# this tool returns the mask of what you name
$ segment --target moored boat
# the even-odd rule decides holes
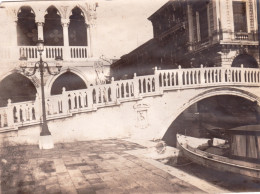
[[[222,171],[231,172],[251,177],[258,179],[260,179],[260,164],[259,164],[255,162],[251,162],[233,159],[227,157],[221,156],[203,151],[199,149],[198,150],[199,145],[193,146],[191,142],[191,138],[194,139],[193,137],[184,136],[184,135],[177,134],[177,141],[179,148],[184,156],[197,164],[216,169]]]

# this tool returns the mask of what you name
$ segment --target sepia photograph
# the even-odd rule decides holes
[[[221,193],[245,193],[260,192],[260,31],[260,0],[45,0],[0,0],[0,194],[110,194]]]

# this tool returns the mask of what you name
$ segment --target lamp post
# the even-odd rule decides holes
[[[60,73],[61,67],[60,63],[56,63],[56,67],[59,71],[57,72],[52,73],[49,67],[48,63],[44,62],[42,59],[42,53],[44,50],[44,44],[43,40],[39,40],[37,44],[37,52],[38,50],[40,56],[40,60],[34,64],[34,67],[27,67],[25,63],[22,63],[21,68],[23,72],[26,76],[33,76],[36,72],[37,69],[39,69],[40,75],[41,94],[42,112],[42,121],[41,126],[42,124],[42,129],[40,133],[39,145],[40,149],[52,149],[54,146],[50,131],[49,131],[47,123],[46,114],[45,98],[44,87],[44,82],[43,77],[44,73],[44,69],[46,69],[50,75],[56,75]],[[24,61],[28,58],[23,56],[19,58],[21,59],[20,60]],[[33,73],[26,72],[26,69],[33,69]],[[62,60],[62,59],[63,58],[59,57],[54,58],[59,61]]]

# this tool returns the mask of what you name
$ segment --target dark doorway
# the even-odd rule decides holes
[[[22,6],[18,14],[17,29],[17,37],[18,45],[21,46],[35,46],[37,42],[38,38],[38,35],[37,26],[35,22],[35,15],[30,7],[26,6],[23,7]]]
[[[233,60],[232,67],[241,67],[241,65],[242,63],[244,67],[249,68],[258,68],[258,64],[254,57],[251,56],[246,54],[241,54],[239,55]]]
[[[69,32],[69,45],[72,46],[87,46],[87,35],[86,26],[87,28],[83,14],[80,8],[77,7],[72,10],[72,14],[70,17]]]
[[[45,21],[43,29],[44,31],[44,42],[46,46],[63,46],[63,29],[61,23],[61,17],[59,14],[58,10],[53,6],[52,6],[47,9],[47,13],[45,16]]]
[[[66,91],[77,90],[81,89],[85,89],[87,88],[85,83],[84,82],[79,76],[71,72],[66,72],[58,77],[54,82],[51,89],[51,95],[55,95],[63,93],[62,92],[62,88],[65,87],[66,89]]]
[[[26,77],[22,75],[17,73],[13,73],[5,78],[0,82],[0,106],[2,107],[7,105],[8,98],[9,99],[11,99],[13,103],[17,102],[30,101],[34,101],[37,93],[36,89],[32,82]]]

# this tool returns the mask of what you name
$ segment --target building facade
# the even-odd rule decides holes
[[[27,76],[22,73],[20,66],[25,65],[32,68],[39,59],[39,55],[36,44],[40,40],[44,41],[43,61],[47,62],[51,70],[55,72],[55,67],[58,63],[55,59],[60,58],[64,59],[59,62],[62,67],[61,71],[57,76],[50,75],[46,72],[44,75],[45,95],[49,96],[62,93],[63,86],[67,91],[87,88],[89,86],[104,83],[107,75],[109,74],[109,60],[105,60],[95,55],[94,49],[96,38],[96,25],[98,4],[90,0],[91,1],[54,1],[2,2],[0,8],[0,22],[2,27],[0,31],[0,63],[1,67],[0,80],[0,106],[6,106],[8,98],[13,102],[20,102],[24,101],[35,100],[36,93],[40,94],[40,77],[38,72],[33,76]],[[27,59],[23,61],[19,59]]]
[[[257,0],[170,0],[152,15],[148,19],[152,22],[154,37],[150,40],[133,51],[123,56],[116,62],[112,66],[113,76],[119,79],[130,77],[135,73],[139,75],[149,74],[153,72],[156,65],[160,69],[178,68],[179,64],[183,68],[204,66],[211,67],[221,66],[226,67],[230,66],[239,67],[243,64],[244,67],[259,67],[259,51],[257,13]]]

